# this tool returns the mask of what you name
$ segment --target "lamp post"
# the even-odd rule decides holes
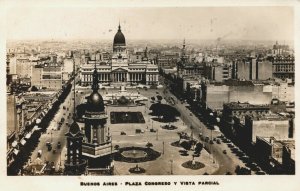
[[[52,144],[52,139],[53,129],[51,129],[51,142]]]
[[[152,130],[153,128],[153,119],[152,121]]]
[[[170,174],[172,175],[173,173],[173,160],[170,160],[171,164],[171,170]]]

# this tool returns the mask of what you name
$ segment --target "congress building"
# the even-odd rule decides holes
[[[125,37],[121,30],[121,26],[119,25],[117,33],[115,35],[113,43],[113,53],[111,57],[108,61],[102,61],[87,59],[86,63],[81,67],[81,83],[83,86],[92,85],[92,76],[94,69],[95,64],[97,65],[98,79],[100,83],[111,83],[115,84],[122,83],[133,84],[137,84],[156,85],[158,82],[158,67],[151,62],[148,58],[147,53],[147,47],[145,50],[142,60],[137,62],[131,62],[128,57],[128,54],[126,46],[126,42]]]

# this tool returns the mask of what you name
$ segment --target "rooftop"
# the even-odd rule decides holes
[[[269,108],[269,104],[264,104],[256,105],[250,104],[247,102],[239,103],[241,102],[229,102],[231,103],[227,103],[223,104],[225,105],[231,109],[246,109],[248,108],[253,109],[258,108],[256,109],[263,108]]]

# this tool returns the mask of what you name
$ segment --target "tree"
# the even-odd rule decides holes
[[[148,148],[153,147],[153,144],[149,142],[146,144],[147,149]]]
[[[163,98],[161,98],[163,97],[159,95],[155,96],[157,97],[157,99],[159,102],[160,103]]]
[[[151,99],[154,103],[155,100],[155,97],[151,97]]]
[[[180,143],[180,147],[181,146],[187,151],[191,149],[192,145],[190,142],[191,141],[183,141]]]
[[[38,91],[38,88],[36,86],[32,86],[31,89],[31,91]]]
[[[177,109],[171,106],[166,104],[156,103],[154,104],[152,104],[149,109],[152,110],[152,114],[159,117],[163,117],[163,119],[167,122],[174,121],[178,115],[179,117],[180,115],[180,114]]]
[[[203,148],[203,144],[199,142],[197,144],[196,142],[195,149],[195,154],[200,154]]]

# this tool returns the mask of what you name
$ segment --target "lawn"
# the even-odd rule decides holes
[[[145,120],[141,112],[111,112],[110,114],[111,124],[131,123],[145,123]]]

